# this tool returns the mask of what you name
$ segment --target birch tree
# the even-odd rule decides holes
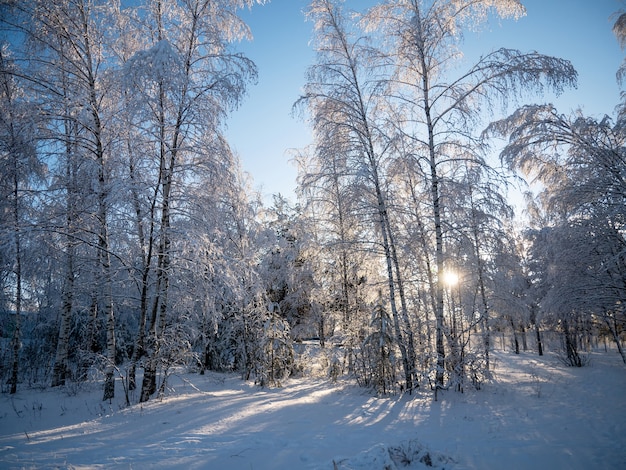
[[[353,352],[362,342],[362,330],[364,326],[364,305],[362,291],[366,286],[366,255],[359,241],[369,238],[368,229],[361,218],[362,208],[358,198],[358,189],[352,183],[351,170],[346,166],[348,153],[337,149],[336,142],[318,142],[315,150],[318,156],[324,155],[324,158],[314,158],[307,154],[299,155],[299,198],[305,202],[303,212],[310,222],[313,244],[317,252],[319,294],[325,298],[322,315],[328,314],[336,330],[347,336],[347,350],[348,369],[353,370]]]
[[[254,65],[248,59],[231,51],[230,42],[246,37],[249,33],[246,26],[236,15],[236,10],[256,2],[239,0],[217,3],[204,0],[183,2],[159,0],[145,4],[145,34],[149,39],[143,50],[138,50],[125,64],[129,96],[134,96],[136,109],[133,125],[148,132],[154,163],[154,197],[160,197],[150,217],[156,217],[157,241],[155,248],[156,263],[155,280],[156,286],[147,321],[147,337],[145,369],[140,401],[146,401],[156,389],[156,369],[159,341],[166,326],[173,246],[172,221],[177,205],[178,186],[189,178],[188,165],[197,156],[203,154],[202,146],[208,142],[219,141],[221,122],[227,112],[238,103],[243,94],[247,81],[255,75]]]
[[[83,100],[79,105],[85,110],[80,124],[87,136],[83,144],[86,148],[88,157],[94,160],[97,184],[97,205],[96,218],[98,226],[97,239],[100,283],[98,287],[98,294],[106,321],[107,338],[106,343],[106,361],[103,400],[114,398],[115,341],[115,319],[112,292],[112,281],[109,230],[109,174],[105,124],[105,92],[106,88],[103,75],[104,62],[102,32],[98,24],[98,18],[102,11],[97,5],[87,1],[78,1],[60,5],[50,5],[39,11],[42,16],[37,19],[50,28],[63,41],[67,41],[67,47],[60,63],[68,66],[74,83],[78,85]],[[75,25],[76,29],[72,31],[67,30],[69,24]],[[49,41],[48,46],[54,46],[55,42]]]
[[[65,275],[62,290],[62,308],[60,317],[58,338],[51,384],[53,387],[64,385],[68,374],[68,363],[70,339],[70,332],[72,324],[72,316],[75,296],[76,260],[76,252],[78,228],[80,224],[79,202],[82,198],[79,181],[80,153],[77,148],[77,137],[76,133],[79,127],[75,121],[71,119],[72,113],[68,76],[61,70],[61,79],[59,89],[62,93],[63,98],[61,101],[63,108],[58,116],[67,116],[62,121],[63,136],[60,140],[60,145],[63,150],[58,161],[64,163],[64,170],[58,179],[64,182],[65,200],[62,208],[65,237],[65,264]]]
[[[38,133],[36,115],[15,78],[19,73],[5,46],[0,47],[0,173],[0,193],[2,197],[2,211],[4,215],[0,229],[3,233],[2,251],[6,254],[11,253],[8,272],[2,274],[8,278],[8,290],[13,293],[10,300],[12,306],[14,322],[11,344],[12,354],[9,382],[11,395],[16,393],[19,376],[19,363],[22,339],[21,334],[21,320],[23,315],[24,285],[23,267],[25,258],[25,240],[27,228],[34,221],[27,214],[32,213],[32,198],[28,197],[38,176],[42,176],[36,150]]]
[[[454,1],[446,0],[389,0],[372,8],[365,19],[368,30],[380,32],[389,62],[394,66],[395,73],[389,81],[389,92],[402,111],[394,114],[395,124],[401,135],[410,140],[420,163],[426,167],[425,173],[430,190],[430,207],[436,241],[436,282],[435,303],[437,367],[435,382],[438,387],[443,386],[445,367],[443,278],[445,267],[443,204],[441,193],[444,173],[460,161],[466,161],[469,149],[479,148],[474,126],[479,121],[485,105],[490,108],[496,100],[504,100],[518,91],[551,88],[557,92],[575,83],[576,73],[569,62],[535,53],[525,53],[509,49],[498,49],[480,57],[474,65],[460,71],[456,67],[461,57],[459,46],[464,28],[481,26],[491,14],[501,18],[517,18],[526,12],[517,0]],[[479,154],[471,156],[480,163]]]
[[[500,156],[509,165],[523,172],[527,178],[539,180],[545,187],[537,203],[557,214],[551,223],[552,245],[561,255],[555,255],[553,260],[562,272],[560,279],[554,280],[554,286],[547,294],[548,299],[552,299],[554,309],[568,315],[579,312],[583,305],[604,318],[611,331],[617,331],[615,325],[623,322],[623,307],[626,285],[624,224],[626,219],[626,162],[624,150],[624,129],[620,120],[614,125],[608,116],[599,121],[576,112],[570,117],[558,113],[552,105],[523,107],[504,120],[492,124],[488,131],[508,136],[509,142]],[[573,322],[569,321],[565,339],[567,356],[573,365],[581,365],[573,342],[571,330]],[[567,266],[557,263],[559,259],[569,260]],[[612,334],[620,349],[619,336]],[[572,304],[573,299],[579,300],[576,304]]]
[[[509,205],[503,192],[507,186],[505,178],[496,170],[486,165],[480,166],[470,165],[465,171],[465,175],[459,185],[454,197],[461,200],[467,215],[459,217],[464,228],[464,232],[471,250],[473,265],[472,270],[476,276],[478,296],[477,307],[480,317],[479,321],[482,328],[485,364],[486,371],[490,369],[490,360],[489,356],[491,345],[490,321],[492,300],[488,294],[491,289],[497,296],[497,289],[489,288],[493,283],[494,271],[498,271],[499,263],[493,263],[494,258],[500,253],[509,251],[510,247],[506,243],[506,222],[513,219],[513,210]]]
[[[309,108],[320,151],[317,158],[323,159],[328,158],[329,142],[334,146],[334,151],[347,152],[350,169],[359,185],[365,190],[361,197],[370,204],[379,243],[384,253],[390,309],[392,313],[396,341],[401,353],[407,391],[418,386],[415,375],[415,352],[413,334],[408,314],[402,276],[399,268],[395,235],[390,219],[384,180],[384,162],[390,147],[385,135],[380,132],[377,114],[382,103],[378,85],[380,71],[372,60],[376,57],[364,38],[353,38],[345,22],[343,12],[336,2],[328,0],[312,1],[307,14],[314,24],[318,54],[318,63],[310,69],[308,81],[302,101]]]
[[[66,161],[65,192],[67,198],[65,234],[68,238],[66,246],[67,274],[60,326],[60,340],[57,349],[57,364],[53,379],[54,385],[64,382],[68,343],[67,327],[70,323],[74,288],[73,248],[79,239],[84,246],[95,246],[98,266],[93,274],[90,328],[95,333],[98,317],[104,316],[106,324],[106,344],[104,358],[105,379],[104,400],[114,396],[114,372],[116,356],[113,284],[116,280],[111,258],[113,254],[110,228],[113,223],[112,208],[118,201],[112,189],[116,183],[114,144],[118,141],[113,124],[119,102],[112,72],[116,67],[107,43],[112,19],[112,10],[120,5],[90,1],[39,2],[35,0],[11,5],[14,9],[6,22],[26,37],[23,54],[31,60],[28,75],[33,91],[39,95],[49,120],[51,159],[55,166]],[[76,199],[82,199],[85,207],[81,218],[77,221]],[[78,182],[85,190],[78,190],[73,185]]]

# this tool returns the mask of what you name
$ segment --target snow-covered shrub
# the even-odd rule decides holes
[[[389,446],[388,451],[391,459],[395,464],[397,468],[418,468],[422,466],[432,468],[444,468],[446,464],[449,464],[454,462],[451,458],[437,452],[431,451],[417,440],[413,440],[405,441],[395,446]]]
[[[454,354],[450,354],[446,365],[449,372],[449,380],[445,388],[463,392],[466,384],[470,383],[476,390],[482,389],[482,384],[490,378],[490,373],[487,369],[486,359],[483,351],[469,350],[462,355]]]
[[[159,339],[156,351],[157,363],[161,373],[161,383],[158,388],[158,393],[159,397],[163,396],[167,386],[167,381],[173,369],[178,366],[187,366],[188,364],[197,363],[198,359],[191,345],[190,336],[190,332],[185,327],[186,323],[182,322],[176,322],[166,328],[162,335]]]
[[[332,462],[333,470],[352,469],[367,469],[396,470],[404,468],[416,469],[426,469],[428,468],[443,469],[455,463],[453,459],[443,454],[432,451],[415,439],[413,439],[389,446],[384,444],[379,444],[350,458]]]
[[[362,386],[375,388],[378,393],[385,395],[393,391],[396,380],[393,340],[391,328],[391,318],[380,301],[373,309],[370,324],[371,332],[364,340],[356,357],[355,372],[358,383]]]
[[[588,357],[585,355],[580,353],[580,338],[581,332],[579,329],[579,322],[575,321],[569,321],[567,318],[560,322],[561,330],[561,350],[559,356],[559,358],[565,365],[573,367],[582,367],[588,363]]]
[[[307,377],[315,377],[329,379],[335,382],[343,372],[343,368],[342,357],[345,353],[342,347],[332,343],[326,343],[326,346],[322,348],[317,339],[294,343],[295,360],[292,374],[296,374]]]
[[[469,353],[464,359],[466,366],[465,370],[466,376],[470,381],[477,391],[482,388],[482,384],[491,378],[491,374],[486,365],[486,360],[483,354],[473,353]]]
[[[330,379],[334,382],[336,382],[338,378],[342,373],[343,367],[341,362],[339,358],[335,352],[331,358],[328,370],[328,375]]]
[[[257,369],[257,382],[262,386],[280,386],[281,381],[290,376],[294,366],[294,353],[289,324],[284,320],[275,312],[269,312],[263,328],[258,368]]]

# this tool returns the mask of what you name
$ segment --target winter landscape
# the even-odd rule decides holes
[[[0,0],[0,468],[379,469],[626,469],[626,201],[626,14],[612,1],[439,0]],[[268,74],[289,103],[285,112],[304,126],[307,140],[271,161],[257,128],[285,140],[289,131],[280,124],[277,96],[255,113],[244,106],[250,91],[269,71],[256,64],[280,49],[254,50],[254,38],[283,34],[280,47],[296,46],[303,30],[305,41]],[[252,160],[265,167],[278,190],[263,194],[254,175],[243,170]],[[238,111],[257,118],[242,132],[226,131]],[[303,65],[296,92],[281,82],[297,64]],[[298,177],[282,182],[287,159],[294,165]],[[247,141],[245,157],[238,154],[237,144]]]
[[[290,378],[279,388],[260,388],[232,374],[176,375],[171,378],[171,388],[163,399],[126,407],[121,397],[110,402],[99,402],[100,388],[90,384],[78,389],[33,390],[13,396],[3,394],[0,403],[0,458],[3,468],[121,468],[262,469],[465,469],[617,469],[626,466],[626,376],[623,364],[616,351],[591,353],[587,368],[567,368],[553,356],[538,357],[530,353],[515,355],[512,351],[495,353],[494,378],[479,391],[442,392],[435,403],[432,392],[417,390],[413,396],[401,395],[378,397],[346,380],[332,381],[324,377]]]

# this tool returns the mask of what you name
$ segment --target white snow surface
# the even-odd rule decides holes
[[[567,369],[555,357],[499,352],[494,355],[494,378],[479,391],[441,392],[437,403],[430,391],[380,398],[346,380],[335,383],[321,378],[295,378],[285,381],[282,388],[260,388],[233,374],[181,374],[173,377],[166,398],[124,408],[123,389],[118,382],[114,402],[101,402],[102,389],[93,383],[69,394],[71,389],[20,389],[16,395],[0,395],[0,469],[43,468],[68,469],[168,469],[404,469],[626,469],[626,368],[616,353],[592,353],[589,367]]]

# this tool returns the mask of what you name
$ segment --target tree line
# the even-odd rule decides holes
[[[384,394],[399,390],[477,388],[490,377],[490,354],[497,340],[519,348],[556,349],[567,365],[583,366],[588,349],[610,340],[626,361],[622,347],[626,317],[626,164],[623,102],[614,116],[598,120],[579,113],[563,114],[550,105],[525,105],[508,114],[507,102],[547,88],[557,93],[576,84],[577,74],[568,60],[510,49],[488,51],[469,66],[460,60],[463,30],[482,26],[490,16],[516,19],[526,12],[516,0],[382,0],[363,13],[351,14],[340,0],[312,0],[305,13],[312,27],[316,61],[309,68],[304,91],[293,107],[312,125],[314,143],[299,152],[298,204],[277,195],[267,208],[253,191],[223,133],[228,115],[241,101],[257,74],[254,63],[235,49],[251,32],[237,14],[261,0],[158,0],[142,2],[103,2],[96,0],[2,0],[0,14],[4,41],[0,54],[0,205],[0,311],[0,376],[5,390],[15,394],[19,383],[58,386],[90,380],[102,380],[104,401],[113,397],[121,382],[128,404],[136,391],[141,402],[165,391],[168,373],[182,366],[195,370],[231,370],[262,385],[275,385],[308,367],[298,356],[301,340],[314,338],[326,354],[326,371],[331,378],[346,374]],[[528,217],[521,227],[506,196],[513,175],[541,183],[541,191],[527,192]],[[618,16],[613,30],[621,43],[626,37],[623,16]]]

